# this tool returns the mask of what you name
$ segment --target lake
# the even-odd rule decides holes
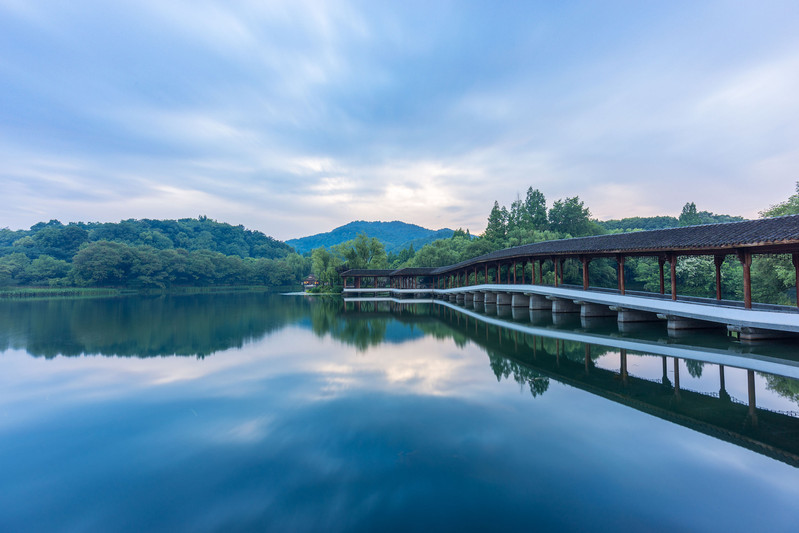
[[[620,334],[613,321],[581,322],[578,316],[552,322],[552,316],[493,307],[463,308],[447,303],[358,302],[253,292],[245,293],[0,301],[0,531],[471,531],[494,530],[587,531],[795,531],[799,522],[799,343],[745,346],[719,332],[670,339],[663,323]]]

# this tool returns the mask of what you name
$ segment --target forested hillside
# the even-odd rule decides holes
[[[303,254],[319,247],[330,248],[355,238],[360,234],[378,239],[384,246],[387,252],[395,252],[412,246],[417,249],[438,239],[451,237],[454,231],[450,229],[430,230],[414,224],[409,224],[401,221],[381,222],[354,221],[327,232],[297,239],[291,239],[286,242],[295,248],[297,252]]]
[[[56,220],[36,224],[27,230],[0,229],[0,286],[92,286],[138,288],[164,288],[174,286],[238,285],[247,284],[272,285],[297,285],[310,269],[310,261],[297,255],[290,246],[260,232],[200,217],[196,219],[164,220],[127,220],[117,223],[70,223],[65,225]]]

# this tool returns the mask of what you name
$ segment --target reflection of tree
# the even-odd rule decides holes
[[[799,380],[787,377],[767,374],[762,374],[766,379],[767,385],[767,389],[772,391],[787,399],[799,404]]]
[[[689,374],[695,378],[701,378],[703,369],[705,363],[701,361],[693,360],[689,359],[685,359],[685,364]]]
[[[48,357],[90,354],[145,357],[172,355],[191,355],[202,356],[233,347],[240,347],[247,341],[259,338],[299,319],[307,313],[309,301],[302,299],[259,292],[238,292],[222,294],[194,294],[86,299],[59,299],[12,301],[0,301],[0,349],[15,348],[24,349],[33,355]]]
[[[525,366],[519,364],[506,358],[500,354],[489,352],[489,364],[498,382],[503,378],[507,379],[511,374],[515,382],[522,386],[527,385],[533,398],[541,395],[548,390],[549,384],[549,378]]]

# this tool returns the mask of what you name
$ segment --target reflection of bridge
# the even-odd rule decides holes
[[[750,269],[753,255],[787,254],[791,256],[795,269],[799,274],[799,215],[724,224],[719,224],[541,242],[497,251],[458,264],[434,268],[408,268],[396,270],[349,270],[343,273],[345,295],[387,292],[397,296],[426,294],[456,302],[481,301],[490,304],[526,307],[532,310],[550,310],[554,313],[580,313],[582,317],[615,315],[620,325],[666,318],[671,331],[722,326],[739,333],[741,340],[755,340],[799,333],[799,312],[793,307],[752,304]],[[678,298],[676,266],[680,256],[714,256],[716,298]],[[625,289],[624,258],[648,256],[658,259],[660,293],[630,293]],[[721,265],[729,255],[737,257],[743,269],[743,303],[721,300]],[[617,287],[614,291],[590,289],[590,262],[600,258],[611,258],[616,260]],[[582,288],[563,285],[564,264],[568,261],[578,261],[582,272]],[[543,285],[543,271],[550,266],[555,285]],[[666,296],[665,263],[670,269],[670,298]],[[795,290],[799,296],[799,275]],[[526,275],[528,264],[530,274],[529,283]]]
[[[475,312],[446,302],[438,301],[429,306],[428,316],[434,316],[485,349],[490,357],[502,356],[537,375],[545,376],[636,409],[799,467],[799,418],[757,407],[755,393],[755,370],[793,378],[799,377],[799,361],[783,359],[760,354],[732,354],[720,348],[665,344],[660,340],[650,340],[589,332],[579,329],[561,329],[551,326],[535,325],[536,312],[528,312],[528,318],[515,321],[502,320],[488,313]],[[707,394],[683,389],[680,385],[680,358],[719,364],[719,394]],[[633,354],[653,355],[662,357],[662,379],[657,382],[628,374],[627,358]],[[397,312],[416,304],[400,300],[372,300],[347,304],[349,309],[365,316],[373,316],[377,313],[402,317]],[[725,367],[746,369],[748,394],[747,403],[743,404],[732,401],[726,391]],[[619,352],[618,372],[595,367],[593,360],[597,352],[609,350]],[[672,379],[666,374],[670,366],[673,370]],[[495,312],[498,308],[490,306],[489,310]]]

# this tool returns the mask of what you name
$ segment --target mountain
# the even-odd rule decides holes
[[[295,248],[301,254],[319,247],[327,248],[355,238],[359,233],[363,233],[370,237],[375,237],[384,244],[387,252],[397,252],[411,245],[417,250],[426,244],[438,239],[451,237],[455,231],[447,228],[436,230],[427,229],[417,225],[397,221],[387,222],[380,222],[354,221],[327,232],[286,241],[286,243]]]

